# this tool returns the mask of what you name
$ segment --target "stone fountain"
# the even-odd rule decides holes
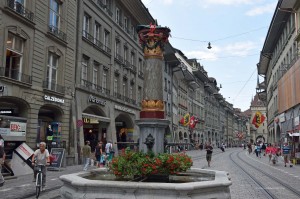
[[[120,180],[103,168],[86,172],[64,175],[60,177],[64,184],[61,190],[61,197],[64,199],[81,199],[85,198],[94,199],[126,198],[130,199],[134,198],[139,199],[170,199],[207,198],[224,199],[231,198],[229,186],[231,185],[227,172],[198,169],[193,168],[187,172],[169,176],[168,182],[147,181],[149,182],[136,182],[131,179],[125,180]],[[144,152],[151,151],[155,153],[163,153],[164,149],[164,133],[166,128],[169,124],[169,121],[165,119],[163,96],[162,69],[164,63],[163,58],[163,51],[164,43],[168,41],[170,29],[166,27],[157,26],[155,23],[148,25],[141,25],[137,27],[139,38],[144,52],[144,56],[146,64],[144,72],[144,90],[142,103],[142,109],[140,113],[140,119],[135,121],[140,129],[139,149]]]

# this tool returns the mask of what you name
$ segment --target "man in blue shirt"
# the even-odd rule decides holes
[[[282,152],[284,159],[285,167],[287,166],[285,165],[289,163],[291,149],[289,145],[287,144],[289,143],[284,143],[284,146],[282,148]],[[293,167],[292,163],[291,165],[290,163],[290,167]]]

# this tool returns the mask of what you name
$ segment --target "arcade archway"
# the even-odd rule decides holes
[[[135,133],[134,132],[134,124],[132,120],[128,114],[119,114],[115,119],[116,130],[116,134],[117,142],[121,142],[121,143],[117,145],[118,149],[119,150],[129,147],[133,148],[134,146],[135,145],[126,144],[126,142],[137,142],[138,140],[139,139],[137,134]]]

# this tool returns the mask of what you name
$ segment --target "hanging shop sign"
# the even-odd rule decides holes
[[[0,116],[0,133],[1,135],[10,136],[20,136],[25,137],[26,135],[26,130],[27,124],[26,122],[14,121],[12,120],[14,119],[1,118]]]
[[[52,96],[45,95],[44,98],[45,100],[55,102],[64,104],[62,103],[64,103],[64,99],[59,98]]]
[[[125,112],[132,113],[130,114],[135,114],[135,111],[129,108],[123,106],[115,105],[115,109],[118,110]]]
[[[99,122],[99,120],[95,118],[87,118],[83,117],[83,122],[86,124],[98,124]]]
[[[96,97],[92,95],[90,95],[88,101],[94,103],[99,104],[105,106],[106,105],[106,101]]]

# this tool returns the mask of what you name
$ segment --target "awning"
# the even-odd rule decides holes
[[[293,136],[291,137],[296,136],[300,136],[300,133],[289,133],[289,136]]]
[[[82,117],[85,117],[90,119],[94,119],[104,122],[108,122],[109,123],[111,121],[110,118],[96,115],[86,113],[82,113]]]

